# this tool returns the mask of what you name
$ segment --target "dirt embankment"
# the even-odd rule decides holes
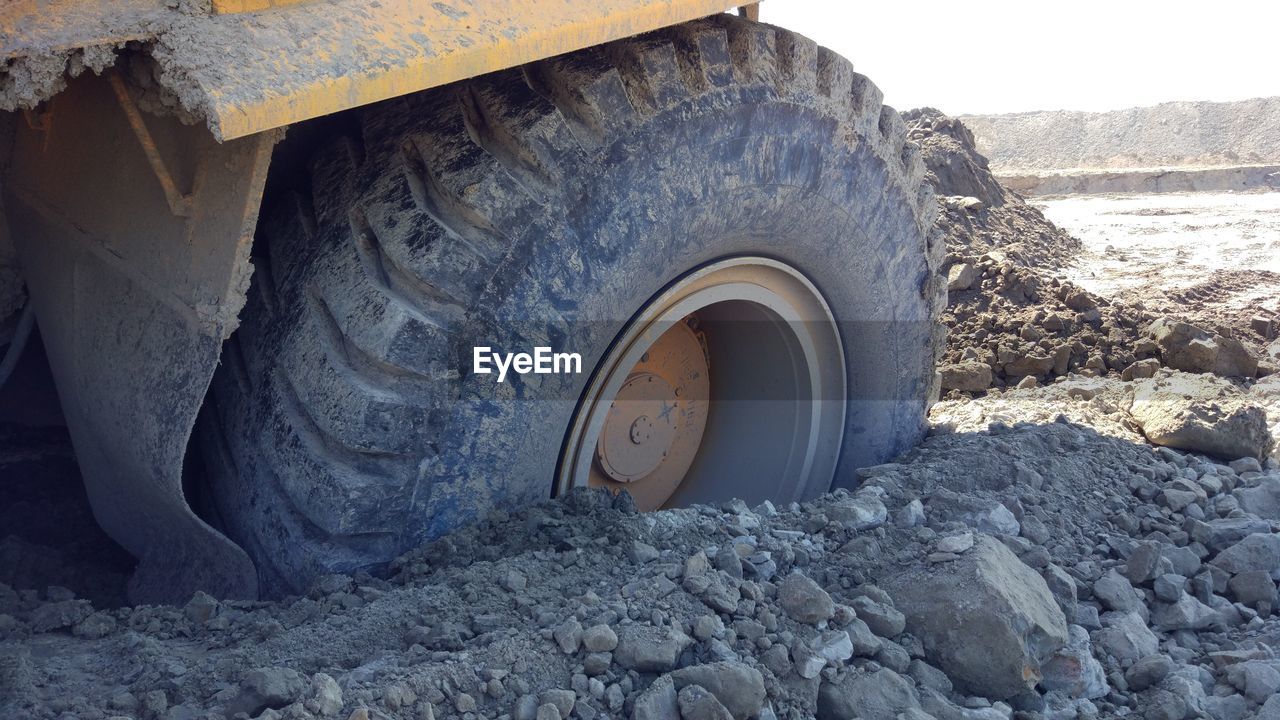
[[[978,150],[990,159],[993,170],[1009,186],[1023,193],[1039,195],[1077,193],[1214,191],[1280,187],[1280,96],[1225,103],[1178,102],[1100,113],[1049,111],[995,115],[964,116],[963,121],[973,130]]]
[[[973,132],[978,150],[989,159],[997,173],[1080,169],[1235,166],[1280,163],[1280,96],[1225,103],[1199,102],[1172,102],[1146,107],[1099,113],[1064,111],[1046,111],[997,115],[962,116],[962,120]]]

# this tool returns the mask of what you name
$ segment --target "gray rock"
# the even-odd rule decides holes
[[[678,698],[674,683],[669,675],[663,675],[655,680],[651,685],[636,698],[633,709],[632,720],[670,720],[679,716]]]
[[[1033,688],[1038,681],[1041,665],[1068,640],[1066,620],[1041,576],[1021,562],[1003,543],[982,535],[971,551],[950,562],[913,568],[892,578],[886,585],[898,609],[906,615],[908,630],[921,641],[930,660],[943,669],[962,689],[996,699],[1012,697]]]
[[[1239,694],[1233,693],[1226,697],[1212,696],[1206,698],[1205,708],[1208,716],[1216,720],[1244,720],[1250,709],[1250,702]],[[1256,717],[1261,720],[1265,720],[1265,716],[1261,713]],[[1278,714],[1270,720],[1280,720],[1280,712]],[[1280,711],[1280,703],[1275,708]]]
[[[948,286],[948,291],[960,291],[969,290],[981,276],[979,269],[973,263],[963,262],[958,262],[951,265],[947,270]]]
[[[1268,520],[1280,520],[1280,476],[1272,475],[1263,479],[1261,483],[1253,487],[1238,488],[1232,494],[1237,501],[1241,510]],[[1257,463],[1253,458],[1246,458],[1250,461]]]
[[[526,577],[518,571],[513,569],[510,569],[501,574],[500,583],[503,588],[511,592],[522,592],[527,588],[528,582]]]
[[[1162,546],[1155,542],[1144,542],[1138,544],[1127,559],[1126,564],[1125,575],[1133,585],[1139,585],[1155,579],[1159,573],[1163,552]]]
[[[1153,592],[1158,599],[1167,603],[1175,603],[1184,594],[1187,578],[1180,575],[1170,574],[1165,574],[1156,578],[1153,584]]]
[[[781,643],[773,645],[760,656],[760,662],[780,679],[785,679],[791,672],[793,667],[787,647]]]
[[[535,720],[564,720],[567,716],[563,715],[555,705],[547,703],[538,707],[534,716]]]
[[[245,674],[241,682],[240,691],[225,707],[224,715],[231,716],[241,711],[251,716],[256,716],[266,709],[279,709],[300,699],[309,685],[306,679],[296,671],[288,668],[274,667],[265,667],[251,670]]]
[[[733,716],[719,701],[712,693],[696,685],[688,685],[678,692],[679,717],[683,720],[732,720]]]
[[[661,628],[650,626],[632,625],[622,627],[618,633],[618,643],[613,656],[616,663],[625,669],[657,673],[668,672],[674,668],[681,653],[693,640],[674,628]]]
[[[912,659],[910,653],[903,647],[893,642],[885,642],[880,649],[874,656],[874,660],[881,665],[901,674],[908,672]]]
[[[570,618],[553,629],[553,638],[564,654],[574,654],[580,649],[583,633],[583,628],[576,618]]]
[[[953,684],[943,671],[929,664],[923,660],[917,659],[911,661],[907,672],[916,682],[919,686],[932,689],[943,694],[950,694],[953,689]]]
[[[1172,693],[1183,701],[1187,709],[1187,713],[1193,717],[1204,717],[1206,698],[1203,681],[1195,668],[1185,667],[1177,669],[1161,683],[1160,687]],[[1210,676],[1209,683],[1213,682]]]
[[[1143,709],[1143,719],[1148,720],[1182,720],[1187,716],[1188,710],[1186,702],[1179,696],[1167,690],[1158,688],[1148,692],[1142,699]]]
[[[844,629],[850,637],[854,650],[854,654],[859,657],[873,657],[881,648],[884,641],[873,633],[865,622],[855,617]]]
[[[887,509],[879,499],[865,494],[860,494],[854,497],[831,504],[823,511],[830,520],[855,531],[862,531],[871,529],[881,526],[887,521],[888,515]]]
[[[618,637],[612,628],[605,624],[598,624],[583,631],[581,639],[583,647],[589,652],[596,653],[612,652],[618,645]]]
[[[1042,667],[1043,676],[1040,685],[1047,691],[1064,693],[1073,698],[1086,698],[1093,699],[1105,696],[1110,690],[1103,667],[1093,656],[1088,631],[1077,625],[1070,625],[1069,630],[1069,639],[1067,644],[1055,652]]]
[[[824,682],[819,688],[817,700],[817,720],[847,720],[853,718],[864,720],[896,720],[901,713],[920,709],[920,703],[910,682],[891,670],[883,669],[867,673],[857,672],[845,674],[834,682]]]
[[[117,624],[113,615],[103,611],[99,611],[90,615],[72,628],[72,634],[78,637],[97,639],[104,637],[116,630]]]
[[[190,621],[197,624],[203,624],[216,615],[220,606],[217,600],[203,591],[196,591],[184,607],[184,616]]]
[[[934,491],[929,497],[928,508],[930,516],[936,519],[960,522],[983,532],[1015,536],[1019,534],[1020,527],[1016,518],[1004,505],[997,501],[965,495],[942,488]]]
[[[344,702],[342,690],[336,680],[330,675],[323,673],[315,673],[311,679],[311,694],[314,701],[317,713],[322,717],[332,717],[338,715],[343,708]]]
[[[583,672],[589,677],[597,677],[606,674],[612,664],[612,654],[607,652],[602,653],[588,653],[583,660]]]
[[[967,551],[973,547],[974,541],[973,534],[969,532],[947,536],[940,539],[935,546],[935,552],[946,553],[959,554]]]
[[[1164,488],[1160,493],[1159,499],[1162,505],[1167,507],[1174,512],[1180,512],[1197,501],[1199,497],[1195,492],[1176,488]]]
[[[644,564],[650,562],[659,558],[660,554],[658,550],[653,546],[638,540],[633,540],[627,547],[627,554],[628,558],[632,563],[639,564]]]
[[[1131,690],[1137,692],[1142,691],[1159,683],[1174,670],[1174,663],[1169,656],[1161,654],[1155,654],[1141,658],[1133,663],[1125,672],[1125,680]]]
[[[1245,518],[1229,518],[1211,521],[1207,523],[1193,523],[1190,533],[1193,540],[1202,544],[1210,550],[1216,552],[1220,551],[1255,533],[1270,533],[1270,525],[1267,521],[1256,518],[1247,517]]]
[[[1114,569],[1109,571],[1095,582],[1093,586],[1093,594],[1106,609],[1119,612],[1130,612],[1137,611],[1143,604],[1140,596],[1126,577]]]
[[[762,708],[766,695],[763,677],[758,670],[738,662],[719,662],[682,668],[670,673],[678,692],[688,686],[697,686],[711,693],[735,720],[745,720],[758,714]]]
[[[1100,619],[1104,627],[1092,634],[1094,645],[1121,663],[1134,661],[1157,652],[1160,643],[1137,612],[1108,612]]]
[[[1223,551],[1209,563],[1214,566],[1220,568],[1233,575],[1251,571],[1273,572],[1280,567],[1280,534],[1257,533],[1247,537]]]
[[[1280,692],[1280,671],[1272,663],[1258,660],[1251,660],[1227,667],[1226,678],[1230,684],[1254,702],[1260,704],[1266,702],[1273,696]]]
[[[1041,574],[1045,581],[1047,586],[1068,620],[1074,619],[1078,607],[1077,588],[1074,578],[1061,567],[1055,564],[1049,564],[1042,569]]]
[[[575,705],[576,699],[576,694],[574,691],[565,689],[550,689],[541,693],[538,698],[538,703],[539,707],[550,705],[556,708],[561,717],[565,718],[569,718]]]
[[[1253,570],[1240,573],[1231,578],[1228,584],[1229,589],[1233,597],[1238,601],[1249,606],[1254,606],[1261,602],[1269,603],[1274,608],[1277,604],[1277,596],[1276,585],[1268,572],[1260,570]]]
[[[1280,695],[1276,695],[1268,699],[1263,705],[1256,716],[1256,720],[1280,720]]]
[[[858,618],[865,622],[872,632],[883,638],[895,638],[905,630],[906,620],[905,615],[890,605],[877,602],[869,597],[862,596],[852,599],[851,604],[857,614]]]
[[[834,604],[829,594],[808,577],[796,571],[783,580],[778,589],[778,603],[788,615],[799,622],[814,624],[826,621],[834,615]]]
[[[80,622],[90,616],[93,612],[92,604],[88,600],[78,599],[69,599],[56,602],[46,603],[37,607],[30,615],[29,623],[33,632],[46,632],[68,628]]]
[[[1098,608],[1095,606],[1087,604],[1078,604],[1072,621],[1076,624],[1091,630],[1100,629],[1102,626],[1100,620]]]
[[[1200,569],[1202,564],[1198,555],[1191,549],[1187,547],[1164,546],[1163,557],[1169,561],[1173,573],[1188,578],[1194,576]]]
[[[913,499],[899,510],[895,518],[895,525],[904,528],[917,527],[922,525],[926,522],[924,507],[923,503],[918,499]]]

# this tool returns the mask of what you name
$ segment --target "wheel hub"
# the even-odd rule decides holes
[[[629,373],[610,406],[596,445],[595,457],[588,485],[616,488],[622,483],[638,502],[658,506],[674,491],[687,472],[695,456],[706,424],[709,383],[709,366],[702,337],[694,329],[698,320],[691,316],[671,325],[642,356]]]

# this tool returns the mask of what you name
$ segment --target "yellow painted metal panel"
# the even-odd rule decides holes
[[[230,139],[564,53],[729,10],[742,3],[723,0],[275,0],[212,0],[220,15],[167,9],[158,0],[14,0],[14,4],[0,10],[0,58],[128,39],[152,40],[161,70],[160,78],[190,111],[205,118],[218,139]]]
[[[218,14],[230,14],[256,11],[308,2],[312,0],[212,0],[213,11]]]
[[[186,63],[200,54],[184,52],[183,43],[174,43],[175,66],[199,83],[215,133],[229,139],[471,77],[725,11],[737,3],[715,0],[460,0],[427,3],[420,0],[383,0],[375,5],[362,0],[322,3],[249,16],[229,16],[223,48],[246,48],[229,64]],[[257,41],[272,38],[275,28],[266,25],[292,26],[290,46]]]

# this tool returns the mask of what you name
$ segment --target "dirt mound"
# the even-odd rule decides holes
[[[950,331],[943,369],[943,390],[974,392],[1021,382],[1030,377],[1045,381],[1074,372],[1102,373],[1123,368],[1154,353],[1155,347],[1140,346],[1141,329],[1155,317],[1112,304],[1054,276],[1052,272],[1070,262],[1081,249],[1080,242],[1054,225],[1019,196],[999,186],[964,123],[929,108],[906,112],[911,138],[920,145],[928,173],[943,206],[938,222],[947,240],[950,302],[944,317]]]
[[[1170,102],[1154,106],[1099,113],[1050,111],[997,115],[964,116],[963,121],[972,129],[978,146],[999,173],[1101,168],[1144,168],[1190,166],[1229,166],[1280,163],[1280,96],[1232,102]]]
[[[943,206],[938,221],[947,243],[949,305],[943,316],[950,332],[941,370],[943,390],[958,393],[982,392],[990,388],[1046,383],[1072,374],[1145,376],[1161,365],[1249,378],[1272,371],[1270,364],[1219,361],[1217,357],[1202,357],[1198,363],[1169,361],[1169,357],[1185,355],[1179,342],[1211,341],[1227,356],[1246,338],[1243,352],[1260,355],[1259,339],[1271,338],[1271,324],[1261,332],[1254,330],[1256,308],[1238,302],[1249,286],[1267,288],[1266,273],[1227,270],[1207,278],[1201,287],[1189,287],[1182,296],[1101,296],[1066,278],[1082,255],[1082,242],[1056,226],[1018,194],[1000,186],[963,122],[929,108],[906,113],[911,138],[920,145],[928,173]],[[1161,345],[1151,328],[1162,315],[1186,320],[1196,326]]]
[[[1046,220],[1039,211],[1025,203],[1019,196],[1004,189],[992,174],[987,159],[976,150],[973,136],[964,123],[929,107],[906,112],[903,116],[909,127],[908,137],[920,146],[928,177],[940,199],[941,209],[939,225],[944,231],[949,259],[975,258],[994,250],[1002,250],[1002,257],[1022,266],[1048,266],[1062,264],[1079,250],[1079,242]]]

